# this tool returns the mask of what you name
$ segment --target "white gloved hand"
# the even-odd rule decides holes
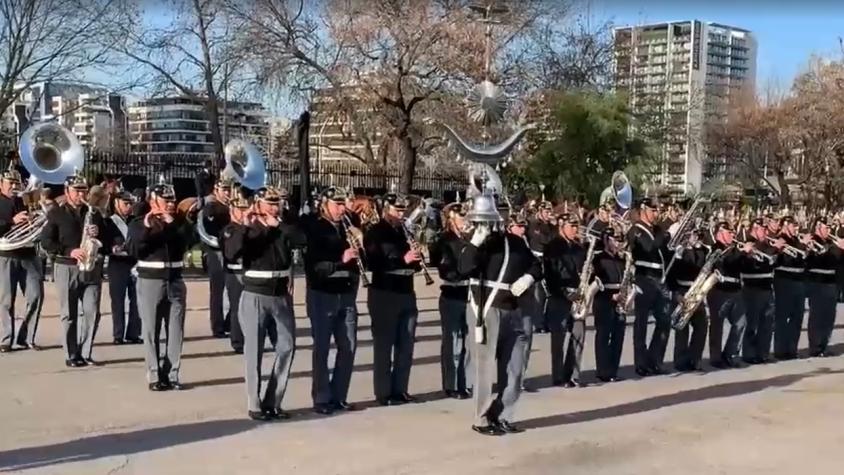
[[[470,241],[475,247],[479,247],[486,239],[491,233],[489,226],[485,224],[478,224],[476,227],[472,237]]]
[[[511,286],[511,292],[514,296],[518,297],[530,288],[533,284],[535,280],[530,274],[525,274],[514,282]]]

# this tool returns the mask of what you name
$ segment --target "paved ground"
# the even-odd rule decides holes
[[[322,418],[310,414],[310,339],[300,294],[297,290],[298,350],[285,406],[297,415],[291,422],[258,425],[245,418],[242,357],[231,353],[226,341],[208,339],[205,282],[189,283],[189,307],[182,381],[191,386],[185,392],[150,393],[145,386],[141,346],[116,347],[106,344],[110,335],[110,316],[105,313],[95,356],[104,365],[85,369],[66,369],[58,344],[59,328],[55,302],[47,302],[38,341],[50,349],[37,353],[20,351],[0,356],[0,470],[29,473],[132,474],[334,473],[341,474],[405,473],[434,474],[512,473],[585,474],[745,474],[840,473],[844,440],[844,358],[806,359],[744,369],[685,375],[677,374],[572,390],[548,387],[548,335],[537,336],[529,375],[541,391],[523,395],[517,417],[529,431],[519,435],[490,439],[471,432],[471,402],[443,399],[439,391],[439,334],[434,286],[420,290],[421,321],[410,389],[426,402],[387,409],[373,406],[371,392],[371,336],[365,302],[360,298],[361,330],[351,400],[363,403],[364,411]],[[624,375],[632,378],[630,334],[628,330]],[[594,368],[593,351],[587,348],[587,368]],[[840,351],[844,336],[839,328],[834,338]]]

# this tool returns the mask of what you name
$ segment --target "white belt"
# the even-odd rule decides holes
[[[634,265],[638,267],[642,267],[654,269],[659,270],[663,270],[663,268],[662,264],[645,261],[636,261],[635,260]]]
[[[804,273],[805,269],[803,268],[780,266],[775,269],[775,270],[780,271],[792,273]]]
[[[537,257],[543,257],[543,252],[539,251],[531,250],[532,253]]]
[[[397,269],[395,270],[386,271],[383,273],[393,275],[409,276],[415,274],[415,271],[412,269]]]
[[[741,273],[740,276],[743,279],[764,279],[773,278],[773,273],[757,273],[751,274]]]
[[[510,291],[512,286],[509,284],[500,283],[492,281],[483,281],[483,286],[489,288],[501,290]],[[481,285],[481,281],[477,279],[470,279],[469,284],[472,285]]]
[[[618,290],[621,288],[620,284],[616,283],[617,284],[603,284],[603,286],[602,286],[604,290]]]
[[[738,278],[727,276],[722,275],[719,279],[720,282],[735,283],[740,283],[740,281]]]
[[[469,281],[467,280],[464,280],[460,281],[453,282],[449,281],[442,281],[441,286],[446,287],[463,287],[469,285]]]
[[[690,287],[695,283],[692,281],[681,280],[677,280],[676,283],[681,286]]]
[[[182,268],[185,264],[181,261],[174,261],[170,262],[158,261],[138,261],[136,266],[140,268],[155,269],[175,269]]]
[[[244,277],[262,279],[268,279],[290,277],[290,270],[288,269],[286,270],[275,271],[255,270],[248,270],[244,273]]]
[[[833,269],[827,269],[813,268],[807,270],[811,273],[813,273],[827,275],[834,275],[837,271]]]
[[[243,268],[242,264],[226,264],[227,269],[232,270],[243,270]]]
[[[350,272],[347,270],[338,270],[340,271],[335,271],[327,276],[327,278],[347,278],[351,276]]]

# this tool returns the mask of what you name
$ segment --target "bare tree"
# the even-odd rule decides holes
[[[96,68],[108,66],[112,58],[110,47],[101,41],[103,36],[112,37],[118,26],[126,23],[133,6],[122,0],[1,0],[0,5],[0,19],[3,23],[0,32],[0,68],[2,75],[0,82],[0,111],[5,111],[35,84],[42,82],[79,79],[84,73]]]
[[[175,92],[203,105],[209,124],[209,130],[216,155],[220,160],[223,154],[224,139],[221,124],[221,102],[230,90],[233,96],[240,91],[235,86],[244,80],[243,53],[237,49],[237,35],[240,30],[223,8],[222,2],[217,0],[176,0],[173,5],[170,23],[163,26],[130,25],[122,31],[120,37],[113,38],[113,45],[121,54],[138,64],[155,79],[151,89],[152,95],[171,94]]]

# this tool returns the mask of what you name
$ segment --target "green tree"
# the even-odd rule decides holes
[[[545,184],[547,197],[585,198],[592,205],[596,204],[602,190],[609,185],[613,172],[617,170],[627,170],[633,173],[632,181],[636,184],[635,177],[651,155],[646,141],[630,135],[632,116],[624,96],[586,91],[558,93],[551,100],[551,118],[548,140],[540,146],[538,152],[526,165],[525,174],[537,182]]]

